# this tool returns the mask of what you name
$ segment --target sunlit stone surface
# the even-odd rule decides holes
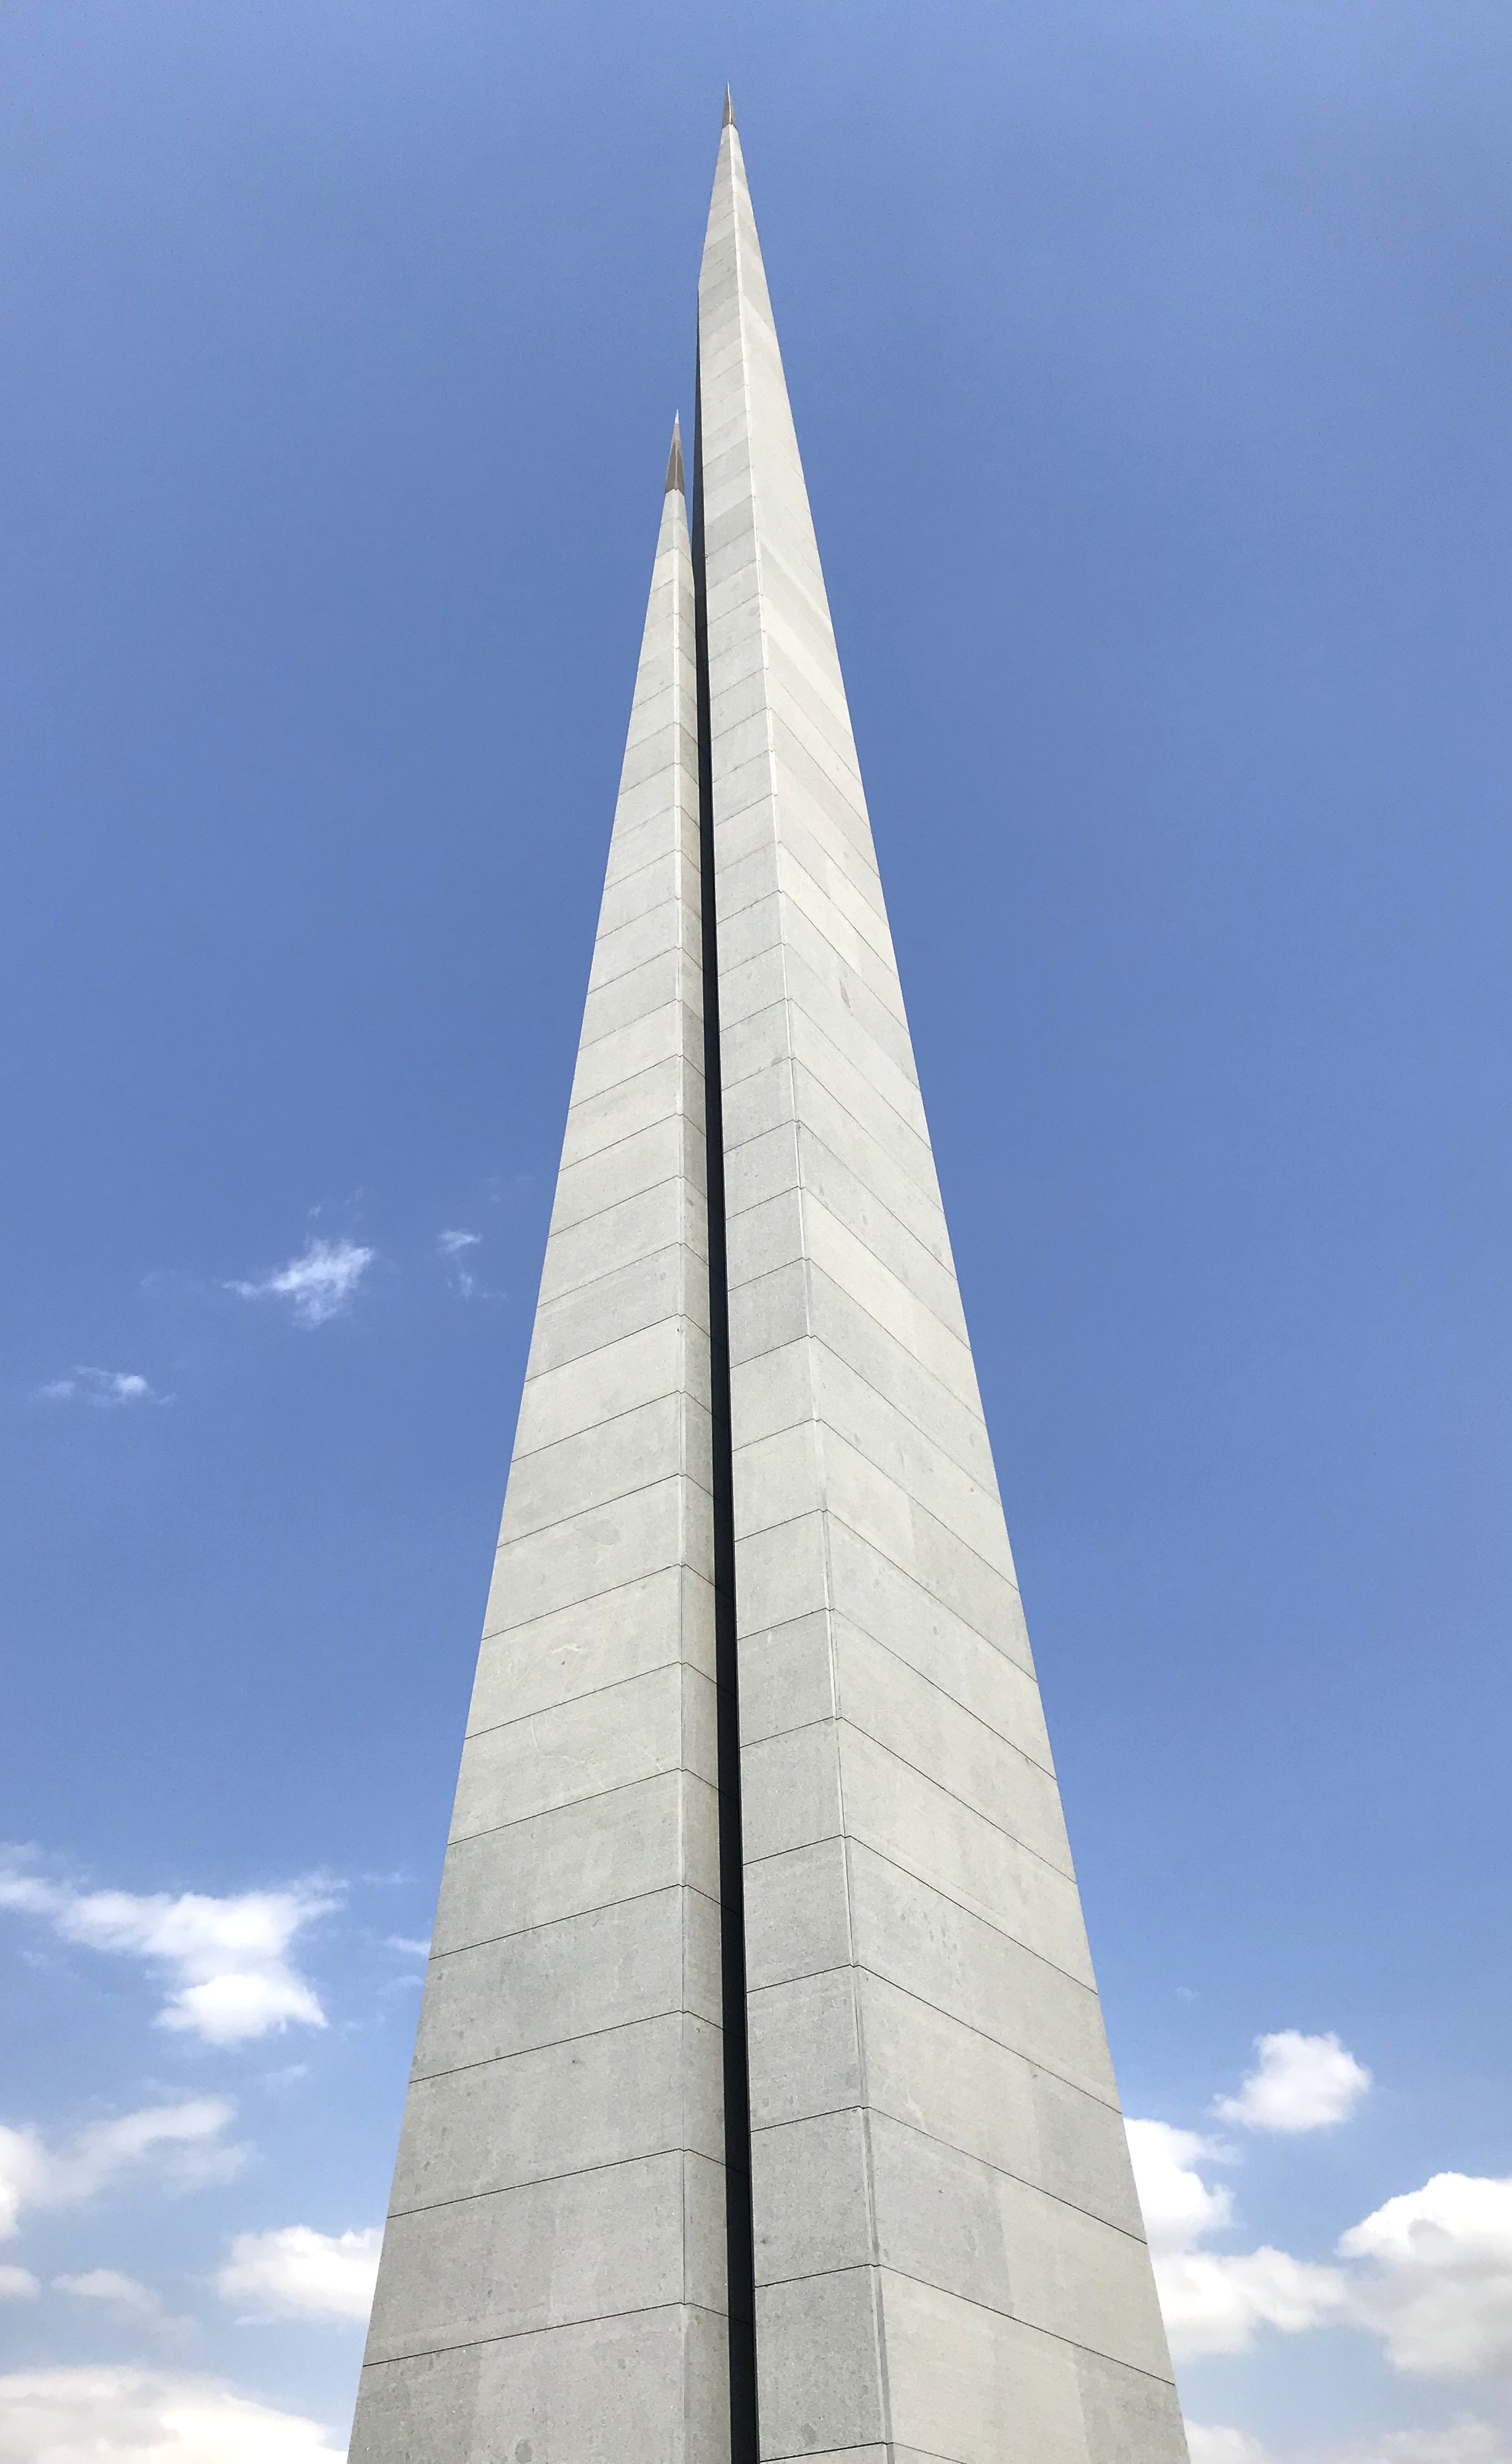
[[[364,2464],[1183,2464],[1186,2449],[930,1143],[737,134],[727,108],[700,283],[698,471],[691,541],[674,445],[585,1018],[351,2453]],[[708,1029],[718,1067],[707,1090],[704,956],[717,937]],[[756,2384],[739,2367],[755,2283]]]

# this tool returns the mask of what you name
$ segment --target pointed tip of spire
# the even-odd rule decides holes
[[[726,127],[734,128],[737,126],[731,89],[727,82],[723,110],[722,129]]]
[[[685,481],[679,421],[674,415],[674,421],[664,493],[685,493]]]

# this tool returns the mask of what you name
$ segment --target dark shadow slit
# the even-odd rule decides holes
[[[701,390],[695,392],[693,502],[691,527],[696,651],[710,1286],[722,1998],[732,2464],[757,2464],[759,2450],[755,2349],[754,2265],[750,2169],[750,2108],[730,1397],[729,1334],[712,776],[712,741],[704,544]]]

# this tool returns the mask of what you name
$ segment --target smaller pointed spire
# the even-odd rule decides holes
[[[727,82],[723,111],[722,127],[736,127],[736,123],[731,89]]]
[[[675,415],[664,493],[685,493],[685,478],[678,419]]]

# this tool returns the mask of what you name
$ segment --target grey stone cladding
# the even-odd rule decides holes
[[[949,1242],[755,222],[734,120],[721,144],[699,287],[700,449],[728,1256],[734,1523],[739,1659],[760,2456],[951,2464],[1183,2464],[1186,2448]]]
[[[351,2450],[352,2464],[725,2464],[729,2436],[701,904],[692,570],[680,464],[664,507],[560,1170],[457,1793]]]
[[[674,442],[571,1102],[351,2447],[353,2464],[1184,2464],[1187,2453],[911,1046],[738,137],[727,106],[698,293],[698,454],[691,534]],[[754,2282],[756,2383],[744,2367]]]

